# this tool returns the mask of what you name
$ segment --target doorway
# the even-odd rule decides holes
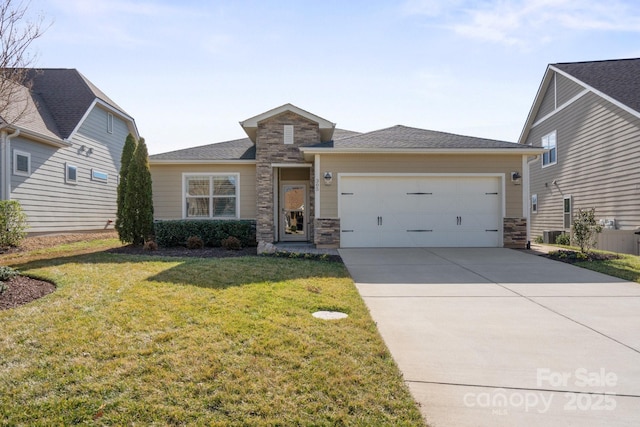
[[[308,217],[307,183],[283,183],[281,186],[281,192],[280,237],[280,241],[308,241],[308,231],[307,229]]]

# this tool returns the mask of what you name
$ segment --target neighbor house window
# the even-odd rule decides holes
[[[537,213],[538,209],[538,198],[537,194],[533,194],[531,197],[531,209],[532,213]]]
[[[21,176],[30,176],[30,153],[14,150],[13,153],[13,174]]]
[[[239,176],[236,174],[189,174],[184,176],[185,210],[185,218],[238,218],[238,186]]]
[[[543,167],[555,164],[557,163],[557,147],[556,130],[542,137],[542,148],[549,150],[543,154],[543,159],[542,163]]]
[[[113,114],[111,113],[107,113],[107,132],[109,133],[113,133]]]
[[[76,184],[77,182],[77,167],[73,165],[66,163],[65,166],[65,182],[71,184]]]
[[[563,199],[563,225],[564,229],[570,229],[572,224],[572,197],[570,196],[565,196]]]
[[[93,181],[106,182],[108,181],[108,174],[104,172],[94,169],[92,169],[91,173],[91,177]]]

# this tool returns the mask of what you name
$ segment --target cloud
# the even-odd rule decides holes
[[[446,2],[434,0],[407,0],[401,9],[408,15],[421,15],[434,19],[441,19],[444,27],[463,37],[510,46],[525,47],[547,43],[569,31],[591,31],[640,32],[640,4],[632,0],[610,0],[606,2],[596,2],[589,0],[513,0],[463,1]]]

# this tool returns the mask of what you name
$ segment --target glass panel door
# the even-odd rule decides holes
[[[306,198],[306,185],[302,184],[284,184],[282,186],[281,233],[280,231],[281,239],[289,241],[294,240],[307,241],[307,237]]]

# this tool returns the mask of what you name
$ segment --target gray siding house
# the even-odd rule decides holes
[[[627,253],[638,254],[638,235],[633,234],[640,228],[640,131],[640,58],[602,61],[552,64],[548,66],[519,140],[521,144],[544,148],[549,150],[529,164],[530,176],[530,231],[532,237],[543,236],[550,240],[560,231],[570,232],[572,220],[578,208],[595,208],[597,216],[605,228],[599,239],[598,248]]]
[[[45,233],[110,229],[115,221],[117,187],[121,153],[127,134],[138,135],[134,119],[75,69],[41,69],[28,71],[28,84],[13,93],[16,98],[13,108],[22,112],[14,118],[3,116],[0,128],[0,196],[2,200],[18,200],[27,214],[30,233]],[[5,115],[11,116],[10,107]]]

